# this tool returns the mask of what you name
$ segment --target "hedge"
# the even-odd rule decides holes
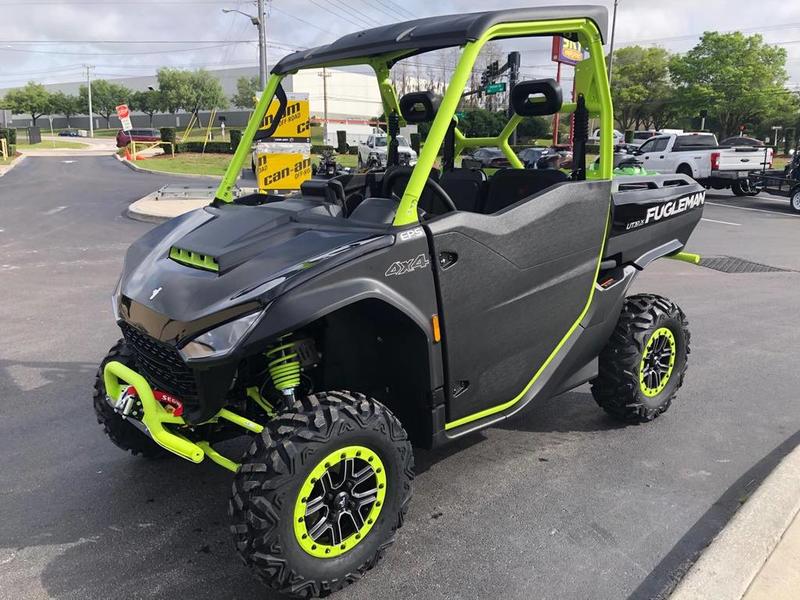
[[[187,152],[202,153],[202,152],[213,153],[233,154],[235,150],[231,146],[230,142],[209,142],[205,144],[201,141],[192,141],[188,142],[182,142],[175,145],[175,153]]]
[[[0,128],[0,138],[6,139],[9,146],[17,144],[17,130],[12,128]]]
[[[311,154],[321,154],[325,152],[333,152],[336,150],[333,146],[321,144],[312,144],[311,149]]]
[[[165,142],[169,142],[176,143],[176,128],[172,127],[164,127],[160,129],[161,140]]]
[[[238,147],[242,137],[242,130],[238,129],[229,129],[230,137],[230,144],[231,148],[235,151]]]

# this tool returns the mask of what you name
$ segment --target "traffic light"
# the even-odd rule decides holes
[[[489,74],[488,70],[486,70],[482,72],[481,77],[481,89],[485,88],[488,84],[489,78]]]
[[[494,61],[489,65],[490,75],[491,78],[494,78],[498,76],[500,72],[499,63],[499,61]]]

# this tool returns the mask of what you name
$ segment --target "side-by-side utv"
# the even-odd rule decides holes
[[[198,464],[206,458],[233,472],[232,531],[239,554],[271,588],[299,596],[323,596],[363,577],[391,544],[409,506],[414,468],[412,446],[433,447],[500,422],[532,403],[589,382],[596,402],[612,417],[631,424],[650,421],[668,409],[683,381],[690,347],[685,313],[669,299],[649,294],[625,295],[637,274],[657,258],[697,259],[682,250],[701,216],[705,190],[686,176],[624,175],[613,171],[612,107],[602,46],[608,25],[605,7],[555,6],[436,17],[385,26],[345,36],[334,43],[287,56],[276,65],[212,204],[154,228],[130,247],[112,303],[123,337],[101,363],[93,406],[107,434],[117,446],[148,457],[171,453]],[[269,136],[287,105],[281,81],[297,70],[367,64],[374,69],[388,121],[388,167],[306,182],[297,196],[258,194],[235,197],[234,188],[253,141]],[[460,132],[456,116],[480,49],[489,41],[554,35],[578,41],[589,54],[576,68],[576,96],[568,99],[554,80],[522,81],[511,90],[513,114],[498,137],[473,139]],[[524,168],[508,140],[523,118],[556,113],[574,117],[574,165],[571,171]],[[444,97],[419,91],[397,98],[389,72],[398,60],[449,47],[461,50]],[[512,167],[492,173],[457,166],[464,150],[487,145],[500,147]],[[395,137],[405,123],[430,123],[416,166],[401,166]],[[214,448],[218,441],[246,434],[253,443],[242,458],[227,458]],[[587,167],[586,146],[591,118],[600,125],[601,157]],[[280,106],[270,128],[259,129],[274,98]]]

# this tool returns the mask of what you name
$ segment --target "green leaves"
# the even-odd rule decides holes
[[[251,110],[254,108],[257,96],[259,95],[259,78],[256,76],[252,77],[240,77],[237,81],[237,93],[231,98],[235,106],[239,108]]]
[[[34,126],[39,117],[51,111],[52,106],[52,96],[42,85],[31,81],[27,83],[24,87],[9,91],[6,95],[3,103],[15,114],[31,114]]]

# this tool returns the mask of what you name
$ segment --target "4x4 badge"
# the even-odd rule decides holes
[[[429,262],[427,255],[423,253],[418,255],[417,257],[406,261],[396,261],[388,268],[385,274],[386,277],[397,275],[403,275],[419,269],[428,268]]]

